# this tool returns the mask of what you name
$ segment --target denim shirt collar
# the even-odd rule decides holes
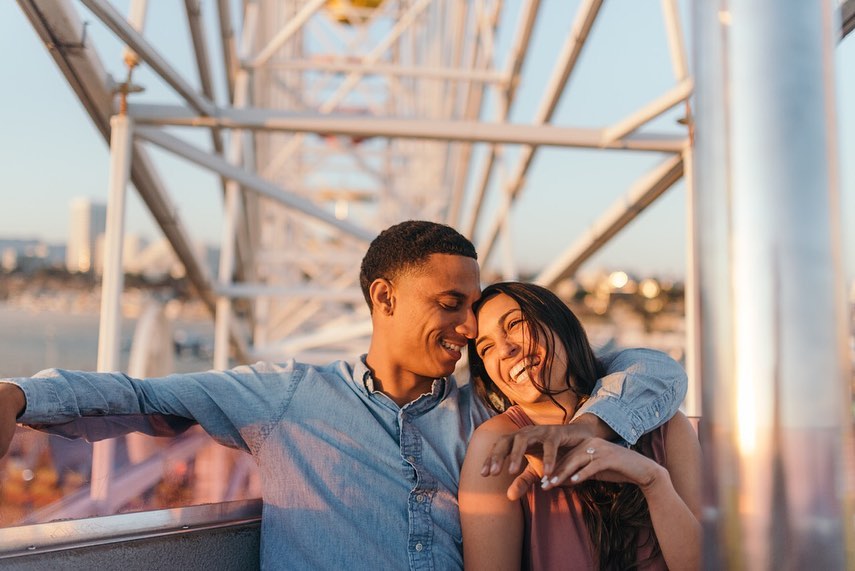
[[[412,414],[422,414],[429,411],[445,399],[455,385],[454,378],[440,377],[432,382],[430,393],[426,393],[400,408]],[[366,363],[367,354],[362,354],[354,365],[353,370],[353,380],[358,390],[367,396],[371,397],[381,393],[375,389],[373,376]],[[393,401],[384,395],[391,404]]]

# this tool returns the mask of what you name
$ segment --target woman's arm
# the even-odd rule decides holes
[[[700,496],[700,446],[693,428],[685,416],[679,412],[668,423],[666,442],[666,462],[664,466],[634,451],[597,438],[582,442],[563,458],[556,472],[555,481],[545,485],[544,489],[555,487],[571,474],[568,483],[577,484],[589,479],[617,482],[633,483],[639,486],[646,498],[653,526],[666,563],[670,569],[696,569],[700,567],[701,555]]]
[[[521,564],[524,526],[521,503],[507,499],[506,491],[514,477],[504,470],[497,477],[484,474],[483,465],[496,439],[503,435],[516,430],[516,426],[507,418],[498,416],[482,424],[474,433],[469,444],[461,473],[458,497],[463,538],[464,566],[466,570],[518,570]]]
[[[666,442],[666,465],[662,467],[654,481],[642,489],[647,500],[652,521],[665,561],[670,569],[700,569],[701,562],[700,490],[701,486],[700,447],[697,436],[690,422],[683,414],[678,412],[668,424]]]

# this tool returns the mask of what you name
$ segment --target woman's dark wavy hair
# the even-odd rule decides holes
[[[522,317],[527,326],[529,344],[537,344],[542,337],[549,358],[542,368],[542,378],[550,379],[554,360],[554,343],[562,343],[568,360],[563,386],[551,390],[533,380],[534,386],[564,412],[565,422],[576,411],[568,411],[556,401],[555,395],[568,391],[574,392],[578,397],[578,407],[589,397],[597,380],[605,373],[595,356],[583,327],[573,312],[552,292],[540,286],[518,282],[503,282],[487,286],[473,308],[476,316],[485,302],[496,295],[504,294],[515,300],[520,306]],[[591,480],[575,487],[575,492],[581,503],[585,521],[600,569],[628,569],[637,567],[641,562],[637,561],[640,542],[653,541],[653,557],[659,552],[647,504],[640,489],[636,485],[618,484]],[[498,413],[513,405],[487,373],[483,362],[477,353],[474,341],[470,340],[468,344],[471,379],[478,394]],[[634,448],[647,441],[645,435]]]

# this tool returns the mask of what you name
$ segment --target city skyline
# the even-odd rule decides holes
[[[27,272],[46,267],[56,268],[62,266],[70,273],[87,273],[102,274],[105,251],[107,208],[106,203],[94,198],[79,196],[69,202],[68,232],[64,239],[47,241],[37,237],[0,236],[0,267],[5,271],[9,272],[21,269]],[[135,233],[126,232],[123,237],[122,266],[125,272],[155,279],[168,275],[179,277],[184,276],[184,270],[168,241],[163,236],[154,239]],[[206,260],[210,275],[216,275],[218,264],[218,246],[197,242],[195,246],[199,259]]]

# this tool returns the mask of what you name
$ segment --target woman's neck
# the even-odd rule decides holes
[[[533,403],[523,403],[519,405],[530,419],[535,425],[563,424],[569,422],[573,416],[578,404],[578,397],[571,391],[567,391],[553,396],[555,403],[546,396],[543,400]],[[563,409],[556,405],[556,401]]]

